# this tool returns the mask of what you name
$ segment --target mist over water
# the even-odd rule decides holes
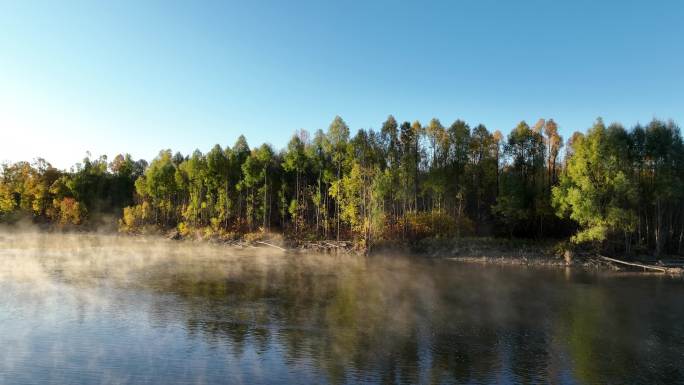
[[[236,384],[477,383],[537,383],[584,384],[625,383],[684,383],[684,282],[666,277],[583,273],[569,270],[484,266],[393,256],[363,257],[289,254],[271,248],[237,249],[208,244],[110,235],[66,235],[0,231],[0,384]]]

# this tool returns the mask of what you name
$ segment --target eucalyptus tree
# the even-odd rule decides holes
[[[537,131],[530,128],[523,120],[508,136],[504,149],[504,154],[509,162],[504,172],[501,182],[499,195],[495,204],[492,209],[501,219],[508,228],[510,235],[517,230],[530,234],[535,234],[537,214],[536,209],[541,192],[539,190],[539,176],[543,175],[544,161],[544,147],[542,135]]]
[[[331,154],[331,158],[336,168],[336,177],[334,183],[336,190],[339,190],[339,185],[341,182],[343,169],[342,168],[346,160],[347,147],[349,139],[349,128],[342,118],[338,116],[336,116],[328,128],[326,146],[326,151]],[[336,210],[336,239],[340,240],[340,203],[336,200],[335,204]]]
[[[558,124],[552,119],[545,122],[544,131],[546,142],[547,159],[548,181],[549,191],[557,182],[557,173],[558,171],[557,164],[560,152],[563,145],[563,138],[558,133]]]
[[[323,130],[318,129],[314,134],[311,145],[305,147],[309,164],[316,179],[316,189],[312,196],[312,200],[315,206],[316,216],[316,228],[319,232],[322,225],[324,237],[328,238],[330,212],[329,211],[330,204],[329,203],[330,198],[329,189],[330,183],[334,180],[332,169],[332,159],[328,149],[331,147],[328,142],[328,138]]]
[[[295,174],[294,198],[289,201],[288,209],[293,221],[295,233],[299,231],[300,223],[304,216],[302,211],[304,207],[302,200],[304,199],[301,193],[302,187],[301,182],[302,176],[307,170],[309,160],[306,153],[306,145],[302,138],[303,135],[294,134],[288,144],[287,149],[283,155],[282,167],[286,172]]]
[[[278,167],[280,165],[271,146],[267,144],[262,144],[256,152],[257,157],[262,166],[263,184],[262,188],[263,192],[262,210],[263,220],[262,224],[264,231],[268,231],[270,229],[271,199],[272,182],[270,182],[269,176],[275,172],[274,168]]]
[[[454,214],[459,218],[463,215],[465,198],[468,192],[466,181],[466,173],[469,160],[470,150],[470,128],[468,124],[461,120],[457,120],[450,125],[447,131],[449,142],[449,146],[447,162],[447,177],[449,181],[448,195],[452,197]]]
[[[400,127],[401,159],[401,168],[402,180],[406,181],[403,191],[403,197],[404,206],[403,210],[404,214],[408,212],[417,210],[419,179],[419,166],[421,159],[419,142],[422,129],[420,122],[416,121],[412,124],[408,122],[403,122]]]
[[[243,172],[243,166],[249,156],[250,156],[251,152],[250,148],[244,135],[240,135],[232,148],[231,154],[232,152],[231,173],[230,178],[233,186],[235,186],[236,202],[236,218],[239,226],[244,219],[245,221],[245,205],[246,207],[244,192],[239,188],[240,184],[244,177]]]
[[[209,221],[216,230],[222,222],[225,228],[226,227],[231,205],[231,201],[228,190],[229,184],[231,160],[221,146],[217,144],[206,154],[206,190],[207,203],[209,210]]]
[[[182,214],[183,218],[194,226],[202,226],[208,224],[208,218],[211,202],[207,202],[208,190],[208,173],[207,160],[204,154],[200,150],[195,150],[190,158],[179,166],[179,169],[186,174],[188,182],[188,205],[186,209]]]
[[[269,177],[275,160],[272,148],[268,144],[264,144],[257,149],[254,149],[242,165],[242,172],[243,178],[240,184],[240,189],[245,191],[247,200],[247,223],[250,230],[254,230],[254,225],[258,217],[261,215],[263,230],[267,230],[269,227],[270,204],[269,193]]]
[[[446,161],[448,157],[450,142],[447,132],[438,119],[433,118],[425,128],[425,133],[429,146],[429,154],[426,160],[429,164],[426,168],[427,175],[424,185],[424,189],[426,193],[429,191],[429,210],[434,212],[435,208],[441,213],[443,198],[447,192],[448,180],[448,176],[446,168]]]
[[[480,124],[474,128],[470,137],[470,174],[472,177],[472,193],[475,209],[474,218],[476,225],[482,223],[487,215],[488,209],[495,202],[497,194],[497,187],[498,167],[497,163],[498,149],[498,144],[493,134],[490,133],[484,125]]]
[[[173,162],[170,150],[162,150],[157,157],[153,160],[143,176],[137,179],[135,185],[136,191],[143,199],[149,197],[154,215],[154,223],[163,226],[168,226],[171,222],[172,201],[177,189],[175,177],[176,167]]]
[[[402,150],[399,134],[399,126],[395,118],[390,114],[387,119],[382,125],[380,133],[380,142],[385,161],[386,170],[385,174],[388,178],[385,184],[387,189],[386,194],[388,200],[388,204],[391,208],[391,213],[392,227],[399,219],[399,214],[398,199],[401,186],[400,182]]]
[[[677,225],[677,220],[682,221],[684,192],[684,147],[679,129],[673,122],[666,122],[654,120],[645,127],[645,136],[643,144],[643,155],[646,177],[642,179],[642,192],[651,208],[651,219],[645,220],[651,223],[654,243],[655,254],[660,255],[665,251],[669,243],[673,243],[678,236],[678,251],[681,251],[684,228],[683,224]]]

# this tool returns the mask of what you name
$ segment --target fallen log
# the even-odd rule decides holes
[[[262,241],[256,241],[255,243],[261,244],[275,248],[283,251],[287,251],[288,250],[284,248],[279,246],[275,245]]]
[[[629,266],[642,268],[645,270],[649,269],[659,271],[664,273],[668,273],[669,269],[665,267],[656,266],[643,264],[636,262],[629,262],[616,259],[603,256],[598,256],[602,259],[611,262],[615,263]]]

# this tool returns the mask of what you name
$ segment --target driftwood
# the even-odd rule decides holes
[[[629,262],[616,259],[603,256],[600,256],[601,259],[611,262],[624,265],[642,268],[645,270],[649,269],[667,273],[671,270],[666,267],[662,267],[658,266],[648,265],[636,262]]]
[[[288,250],[284,248],[279,246],[275,245],[262,241],[256,241],[255,243],[261,244],[275,248],[283,251],[287,251]]]

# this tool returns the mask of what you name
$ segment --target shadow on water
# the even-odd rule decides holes
[[[47,383],[363,383],[569,383],[595,384],[614,383],[684,383],[684,284],[679,280],[648,276],[618,276],[549,269],[468,265],[449,261],[412,259],[394,256],[366,258],[343,256],[287,255],[269,250],[234,250],[210,245],[102,236],[15,235],[2,237],[0,252],[4,268],[0,275],[0,345],[9,347],[0,352],[0,384]]]

